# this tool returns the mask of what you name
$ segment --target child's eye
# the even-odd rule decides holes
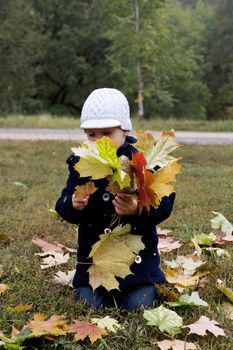
[[[104,132],[104,135],[107,136],[111,134],[111,132]]]

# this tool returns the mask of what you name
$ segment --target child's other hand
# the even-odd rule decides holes
[[[137,197],[134,195],[122,193],[120,193],[116,195],[115,198],[112,203],[114,204],[116,213],[120,215],[136,215],[139,213],[138,202]]]
[[[89,196],[83,197],[84,198],[76,197],[74,193],[72,196],[72,204],[75,209],[79,210],[83,210],[87,205],[89,200]]]

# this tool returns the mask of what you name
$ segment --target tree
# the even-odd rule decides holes
[[[38,79],[39,97],[46,102],[46,108],[56,113],[69,110],[73,113],[79,113],[84,100],[91,90],[96,87],[105,85],[108,74],[108,67],[105,61],[104,52],[106,44],[106,40],[101,37],[102,30],[101,13],[92,1],[76,0],[34,0],[34,5],[44,21],[44,25],[43,30],[45,38],[43,60],[43,69]]]
[[[206,57],[206,61],[207,65],[206,70],[206,78],[211,94],[211,99],[208,108],[208,119],[217,118],[233,118],[233,23],[232,19],[233,7],[233,2],[230,0],[222,0],[216,8],[214,20],[210,23],[206,37],[207,52]]]
[[[34,78],[38,67],[37,63],[40,55],[40,36],[38,30],[38,23],[36,14],[33,8],[24,0],[0,0],[0,53],[1,51],[0,60],[0,112],[6,114],[17,111],[21,111],[27,108],[28,103],[32,103],[32,99],[36,92],[36,88]]]

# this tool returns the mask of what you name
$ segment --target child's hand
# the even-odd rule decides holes
[[[76,197],[74,193],[72,196],[72,204],[75,209],[79,210],[83,210],[87,205],[89,200],[89,196],[84,197],[80,198],[81,197]]]
[[[116,195],[115,198],[112,203],[114,204],[116,213],[120,215],[137,215],[139,211],[138,205],[138,201],[135,195],[128,194],[122,193],[120,193]]]

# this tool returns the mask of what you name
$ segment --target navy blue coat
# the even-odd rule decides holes
[[[61,195],[56,204],[56,210],[63,219],[74,224],[79,224],[78,235],[78,251],[77,258],[78,262],[92,262],[88,256],[94,243],[98,241],[100,235],[104,233],[105,228],[109,227],[112,217],[115,213],[114,205],[112,203],[114,196],[109,193],[109,200],[106,201],[106,193],[108,193],[105,188],[108,184],[107,179],[94,180],[95,186],[99,188],[95,193],[90,196],[88,204],[82,211],[74,209],[72,205],[72,195],[76,186],[85,184],[91,180],[88,177],[82,178],[74,168],[75,163],[80,159],[72,154],[67,160],[70,172],[66,187],[62,191]],[[133,274],[129,275],[124,279],[118,278],[120,290],[132,286],[149,285],[164,282],[165,278],[164,273],[159,269],[160,259],[157,248],[158,238],[156,230],[156,226],[169,217],[172,211],[175,194],[174,192],[168,197],[164,197],[161,202],[158,208],[151,208],[150,213],[145,209],[138,215],[130,215],[122,216],[121,221],[122,224],[130,223],[132,234],[137,234],[142,236],[142,240],[145,245],[145,249],[139,252],[141,259],[140,263],[135,263],[130,267]],[[87,271],[90,266],[87,264],[77,264],[76,271],[73,282],[74,288],[81,286],[87,286],[89,283],[89,276]],[[133,142],[133,137],[127,137],[125,143],[117,151],[117,156],[126,155],[130,160],[133,153],[137,152],[136,148],[127,141]]]

